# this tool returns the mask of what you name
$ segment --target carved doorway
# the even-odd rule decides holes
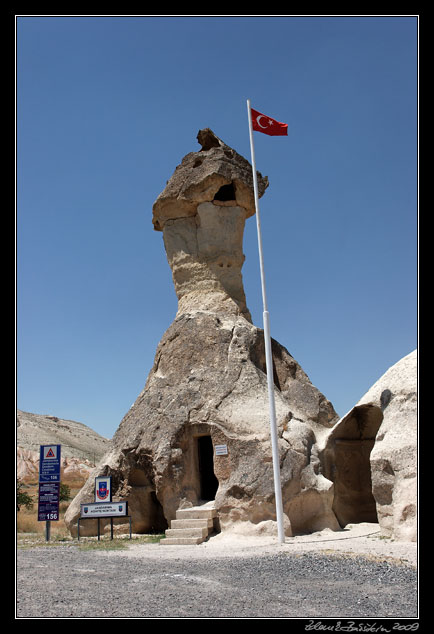
[[[202,500],[207,501],[214,500],[219,484],[214,472],[213,447],[211,436],[205,435],[197,438],[198,454],[199,479],[200,485],[200,496]]]

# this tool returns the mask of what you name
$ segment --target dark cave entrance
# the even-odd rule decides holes
[[[378,523],[376,504],[372,491],[372,487],[370,463],[370,456],[375,440],[335,439],[335,490],[333,506],[333,510],[342,528],[350,523],[358,523],[363,522]]]
[[[225,185],[221,186],[215,195],[214,200],[223,202],[228,201],[236,201],[235,187],[232,183]]]
[[[214,472],[213,451],[213,445],[210,435],[197,437],[199,474],[200,488],[200,496],[202,500],[207,501],[214,500],[219,484]]]
[[[370,402],[353,408],[338,424],[331,437],[325,452],[324,475],[334,483],[334,493],[333,510],[339,523],[343,527],[350,523],[358,523],[363,522],[378,523],[378,518],[372,484],[370,455],[375,443],[377,433],[383,419],[382,409]]]

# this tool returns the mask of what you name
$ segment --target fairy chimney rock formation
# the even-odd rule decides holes
[[[186,155],[153,205],[153,227],[163,233],[164,243],[178,299],[177,317],[161,338],[144,388],[121,422],[112,441],[112,449],[99,464],[93,475],[112,475],[113,499],[128,499],[134,533],[162,530],[174,519],[177,510],[213,500],[217,511],[221,530],[276,530],[273,472],[269,420],[269,408],[263,331],[252,324],[244,293],[241,271],[244,260],[242,246],[245,221],[255,213],[251,164],[206,128],[197,134],[201,149]],[[286,534],[309,532],[323,528],[340,529],[333,511],[333,483],[322,475],[316,445],[338,419],[332,405],[312,384],[303,370],[284,347],[272,339],[275,385],[276,413],[278,428]],[[76,532],[80,503],[92,501],[94,480],[92,476],[69,507],[65,520],[72,533]],[[258,173],[258,194],[263,195],[269,181]],[[90,520],[82,530],[96,531]]]
[[[197,138],[202,150],[186,155],[153,205],[153,219],[154,229],[163,232],[165,248],[172,273],[179,304],[179,314],[201,309],[236,313],[240,312],[250,320],[243,287],[241,270],[245,259],[243,252],[243,236],[245,220],[255,213],[253,190],[252,168],[246,160],[217,137],[210,129],[206,128],[198,133]],[[258,195],[262,196],[268,184],[268,180],[258,173]]]
[[[196,216],[198,204],[210,202],[219,206],[238,206],[244,210],[246,219],[255,214],[252,169],[250,163],[216,136],[208,127],[199,131],[197,138],[202,150],[187,154],[176,168],[174,173],[164,189],[157,198],[153,206],[153,222],[155,230],[162,231],[168,220]],[[268,179],[257,172],[258,182],[258,196],[262,196],[268,186]]]

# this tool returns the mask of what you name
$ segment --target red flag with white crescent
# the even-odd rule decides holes
[[[271,136],[287,136],[288,124],[283,123],[278,121],[251,108],[252,126],[253,130],[258,131]]]

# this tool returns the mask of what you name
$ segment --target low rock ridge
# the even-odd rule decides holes
[[[39,475],[39,468],[40,456],[39,452],[17,447],[17,480],[37,480]],[[62,475],[77,476],[86,479],[92,471],[96,464],[86,459],[74,457],[69,457],[61,456],[61,469]]]
[[[111,446],[111,440],[103,437],[84,424],[76,421],[62,419],[56,416],[36,414],[17,410],[17,476],[21,478],[37,474],[39,469],[39,455],[40,445],[61,444],[62,468],[70,471],[74,469],[85,472],[91,470],[95,464],[99,462]]]

